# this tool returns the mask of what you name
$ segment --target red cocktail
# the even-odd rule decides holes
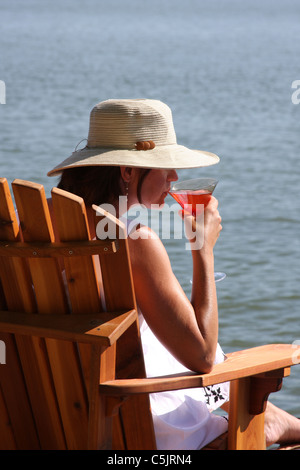
[[[198,178],[200,179],[195,179],[183,181],[178,183],[174,184],[169,193],[182,207],[184,209],[191,213],[195,216],[202,209],[206,207],[209,202],[212,193],[218,181],[211,178]]]
[[[174,191],[170,192],[171,196],[182,206],[183,210],[185,205],[187,210],[192,209],[192,214],[196,216],[196,212],[199,212],[199,206],[197,209],[197,205],[203,205],[205,209],[209,201],[212,193],[206,192],[201,190],[197,191],[177,191],[179,192]]]

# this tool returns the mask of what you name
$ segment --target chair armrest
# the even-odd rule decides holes
[[[121,379],[104,382],[100,384],[100,393],[108,395],[128,395],[146,393],[150,393],[207,386],[234,380],[268,372],[286,368],[299,363],[300,353],[300,346],[285,344],[271,344],[231,353],[227,355],[227,359],[222,363],[215,365],[211,373],[205,374],[197,374],[192,372],[189,374],[180,374],[150,378],[138,379]]]
[[[108,347],[115,343],[120,336],[133,324],[137,317],[137,313],[135,309],[126,311],[92,314],[46,315],[30,314],[21,312],[5,311],[0,311],[0,331],[8,333],[35,336],[54,339],[80,342],[83,343],[96,343],[100,345]]]

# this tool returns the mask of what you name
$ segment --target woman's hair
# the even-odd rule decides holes
[[[62,174],[58,187],[59,188],[77,195],[83,198],[87,206],[94,204],[99,205],[105,203],[111,203],[117,200],[120,195],[124,194],[122,186],[122,181],[120,167],[116,166],[88,166],[84,167],[77,167],[65,169]],[[141,189],[144,179],[150,170],[144,170],[140,169],[140,173],[137,190],[137,196],[140,203],[142,203],[141,198]]]

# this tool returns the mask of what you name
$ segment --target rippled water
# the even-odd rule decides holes
[[[16,177],[44,183],[47,193],[57,181],[46,177],[46,172],[70,154],[78,142],[87,136],[89,111],[96,103],[107,98],[147,97],[161,99],[172,107],[178,142],[193,148],[204,149],[217,153],[221,158],[220,164],[214,167],[194,170],[192,176],[209,175],[220,179],[215,194],[219,201],[223,230],[215,251],[215,269],[227,272],[227,277],[218,287],[220,318],[220,342],[226,352],[267,343],[300,341],[299,244],[300,219],[299,174],[299,138],[300,106],[292,103],[292,81],[300,79],[299,60],[299,21],[300,5],[298,1],[254,0],[215,0],[205,1],[153,0],[144,3],[138,0],[80,1],[1,0],[0,80],[6,84],[6,104],[0,105],[0,158],[1,176],[6,176],[10,183]],[[184,240],[171,240],[166,243],[174,270],[188,294],[191,265],[190,255],[184,248]],[[300,371],[295,367],[281,392],[273,397],[273,402],[300,416],[299,387]],[[180,178],[191,178],[191,171],[181,170]]]

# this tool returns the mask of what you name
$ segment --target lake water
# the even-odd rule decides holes
[[[300,78],[300,3],[296,0],[209,0],[152,0],[148,3],[137,0],[26,0],[1,0],[0,79],[5,85],[5,104],[0,104],[0,173],[11,182],[15,177],[44,183],[47,194],[58,180],[46,176],[47,171],[68,156],[80,140],[87,137],[90,110],[97,102],[110,98],[155,98],[166,102],[172,109],[178,142],[191,148],[203,149],[219,154],[220,164],[207,169],[183,170],[179,173],[180,178],[212,176],[220,180],[214,195],[218,198],[223,228],[215,250],[215,268],[227,272],[227,278],[218,285],[220,325],[220,342],[226,352],[268,343],[300,341],[300,272],[299,265],[300,243],[300,202],[299,179],[300,105],[292,103],[292,83]],[[270,397],[274,403],[300,417],[300,368],[294,367],[281,392]],[[190,253],[184,249],[185,240],[171,240],[166,243],[176,275],[189,295],[190,290],[191,262]]]

